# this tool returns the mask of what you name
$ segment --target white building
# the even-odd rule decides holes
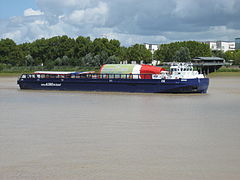
[[[233,41],[206,41],[208,42],[204,42],[209,45],[210,49],[214,51],[214,50],[216,51],[220,50],[224,52],[231,50],[235,50],[235,42]]]
[[[153,55],[154,51],[155,51],[159,49],[160,47],[160,45],[158,44],[154,44],[144,43],[144,44],[146,48],[147,49],[151,51]]]

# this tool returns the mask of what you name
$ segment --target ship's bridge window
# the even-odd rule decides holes
[[[50,73],[49,78],[56,78],[57,75],[52,74],[52,76]]]
[[[35,78],[35,75],[34,74],[30,74],[29,73],[28,78]]]
[[[25,74],[20,77],[22,78],[26,78],[26,75]]]

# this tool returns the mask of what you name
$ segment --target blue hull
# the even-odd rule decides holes
[[[158,79],[91,79],[85,78],[81,79],[67,78],[59,79],[61,78],[31,79],[25,79],[19,78],[18,83],[21,89],[44,90],[56,90],[79,91],[97,91],[120,92],[129,92],[152,93],[206,93],[208,88],[209,82],[209,78],[195,79],[166,79],[162,80]]]

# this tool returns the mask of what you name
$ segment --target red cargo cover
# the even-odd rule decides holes
[[[160,74],[161,71],[165,71],[165,70],[164,68],[148,65],[141,65],[140,74]],[[150,75],[141,75],[141,79],[152,79],[152,76]]]

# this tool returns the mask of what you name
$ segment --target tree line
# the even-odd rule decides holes
[[[217,56],[222,57],[228,60],[231,59],[236,63],[240,63],[240,51],[233,51],[224,53],[222,52],[212,52],[207,44],[194,41],[177,42],[168,44],[164,44],[152,55],[150,50],[146,49],[144,45],[140,44],[136,44],[129,47],[122,46],[118,40],[109,40],[105,38],[97,38],[91,41],[90,37],[86,37],[80,36],[75,39],[65,35],[63,36],[58,36],[47,39],[43,38],[29,43],[16,44],[12,39],[0,39],[0,68],[6,66],[12,66],[16,67],[21,66],[47,66],[50,68],[56,66],[74,66],[97,67],[107,63],[119,63],[122,61],[126,61],[130,62],[133,61],[147,63],[151,63],[152,59],[164,62],[174,61],[185,62],[191,60],[191,58],[202,56]]]
[[[67,36],[58,36],[47,39],[43,38],[35,41],[31,43],[25,43],[17,45],[13,40],[9,39],[0,39],[0,64],[10,65],[15,66],[58,66],[89,66],[94,67],[99,66],[103,64],[110,63],[119,63],[126,60],[131,61],[135,61],[138,63],[143,60],[145,64],[151,62],[151,52],[146,49],[144,45],[136,44],[130,47],[126,47],[122,46],[118,40],[109,40],[105,38],[97,38],[92,41],[89,37],[84,37],[80,36],[75,39],[71,38]]]
[[[209,46],[209,45],[204,43],[193,41],[186,41],[182,42],[176,42],[168,44],[164,44],[160,46],[160,47],[154,54],[155,59],[160,60],[164,62],[174,61],[179,62],[187,62],[196,57],[210,57],[214,56],[215,57],[219,57],[223,58],[228,61],[233,59],[233,64],[240,64],[240,50],[228,51],[225,52],[221,51],[212,51]]]

